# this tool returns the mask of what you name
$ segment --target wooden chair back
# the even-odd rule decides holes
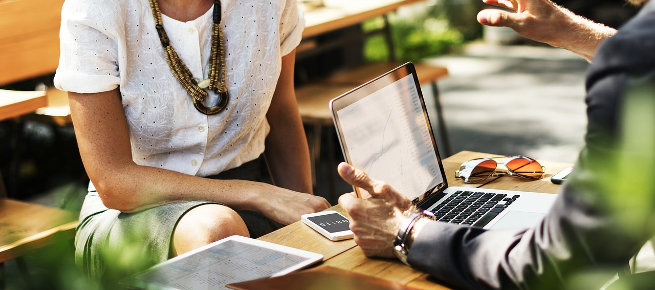
[[[0,87],[14,82],[54,73],[58,65],[59,55],[59,31],[61,19],[61,10],[64,0],[0,0]],[[59,91],[54,88],[48,88],[46,102],[43,108],[36,110],[36,114],[27,115],[30,119],[61,126],[71,123],[70,111],[66,92]],[[17,97],[5,92],[1,92],[0,96],[9,99]]]
[[[14,82],[35,77],[54,72],[57,68],[59,56],[59,31],[61,15],[61,10],[64,0],[0,0],[0,86]]]

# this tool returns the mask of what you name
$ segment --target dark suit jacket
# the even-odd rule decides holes
[[[583,283],[583,287],[598,288],[626,264],[629,260],[654,233],[652,216],[655,211],[655,157],[655,123],[652,118],[640,124],[641,117],[655,115],[655,106],[648,102],[627,106],[627,99],[634,99],[629,89],[641,84],[652,84],[652,74],[655,70],[655,1],[651,1],[613,37],[604,42],[599,48],[587,75],[587,102],[588,125],[584,148],[579,156],[575,171],[561,191],[551,211],[537,227],[525,230],[487,231],[434,221],[423,228],[412,245],[408,259],[412,266],[427,272],[441,282],[456,288],[529,288],[558,289],[575,286],[582,274],[607,270],[595,278]],[[646,99],[655,100],[655,88],[645,92]],[[628,162],[628,166],[620,167],[620,162]],[[629,122],[631,130],[624,129]]]

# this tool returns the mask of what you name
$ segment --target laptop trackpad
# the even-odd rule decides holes
[[[509,211],[499,220],[492,226],[489,228],[494,230],[499,229],[516,229],[527,228],[531,227],[535,225],[541,221],[545,215],[544,213],[540,213],[519,211]]]

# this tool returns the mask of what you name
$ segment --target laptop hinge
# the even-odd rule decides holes
[[[423,195],[424,196],[422,200],[418,200],[418,197],[416,203],[417,208],[422,209],[422,210],[426,209],[439,200],[445,196],[444,192],[446,187],[445,183],[441,183],[430,190]]]

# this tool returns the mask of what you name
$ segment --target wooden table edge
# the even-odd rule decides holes
[[[309,38],[330,31],[342,28],[360,23],[366,20],[377,16],[381,16],[385,14],[396,10],[402,6],[424,1],[422,0],[404,0],[373,9],[364,11],[333,20],[305,27],[302,33],[302,38]],[[303,13],[307,14],[311,11],[306,11]]]

